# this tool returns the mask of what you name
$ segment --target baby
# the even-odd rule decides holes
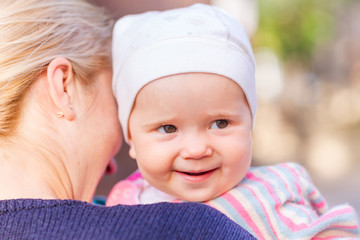
[[[119,116],[126,142],[130,145],[129,155],[137,161],[139,170],[126,179],[116,184],[107,199],[107,205],[124,204],[145,204],[166,201],[172,202],[189,201],[203,202],[221,211],[242,226],[259,239],[309,239],[315,236],[324,237],[359,236],[359,227],[356,214],[350,206],[343,205],[328,210],[324,200],[302,167],[293,163],[251,168],[252,150],[252,141],[251,136],[257,106],[255,88],[255,61],[249,40],[241,24],[218,8],[200,4],[191,7],[160,12],[151,12],[127,16],[119,20],[115,26],[113,45],[114,74],[113,87],[119,106]]]

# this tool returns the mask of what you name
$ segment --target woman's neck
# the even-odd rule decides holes
[[[32,148],[21,146],[21,144],[17,144],[16,147],[7,145],[6,148],[0,147],[0,199],[30,198],[53,199],[74,199],[74,194],[70,179],[65,167],[57,163],[49,153],[45,153],[35,146],[30,147]]]

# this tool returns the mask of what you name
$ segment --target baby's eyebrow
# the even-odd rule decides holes
[[[216,111],[212,111],[207,113],[208,116],[213,117],[221,117],[219,118],[223,117],[225,118],[228,117],[235,117],[240,115],[241,113],[238,111],[229,111],[223,110],[220,110]]]
[[[156,119],[152,119],[148,121],[144,120],[143,122],[142,120],[142,125],[146,127],[150,127],[159,126],[163,125],[170,124],[176,120],[176,117],[166,117],[162,116]]]

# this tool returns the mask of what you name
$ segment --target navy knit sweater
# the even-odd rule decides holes
[[[191,203],[161,203],[149,205],[145,205],[104,207],[79,201],[67,200],[53,200],[20,199],[16,200],[0,200],[0,239],[114,239],[124,239],[128,240],[135,239],[157,240],[166,239],[254,239],[250,234],[224,215],[216,210],[203,204]]]

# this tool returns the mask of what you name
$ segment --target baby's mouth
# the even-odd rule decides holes
[[[181,173],[191,176],[200,176],[205,174],[210,173],[216,170],[216,167],[215,169],[207,170],[209,171],[194,172],[186,172],[180,171]]]

